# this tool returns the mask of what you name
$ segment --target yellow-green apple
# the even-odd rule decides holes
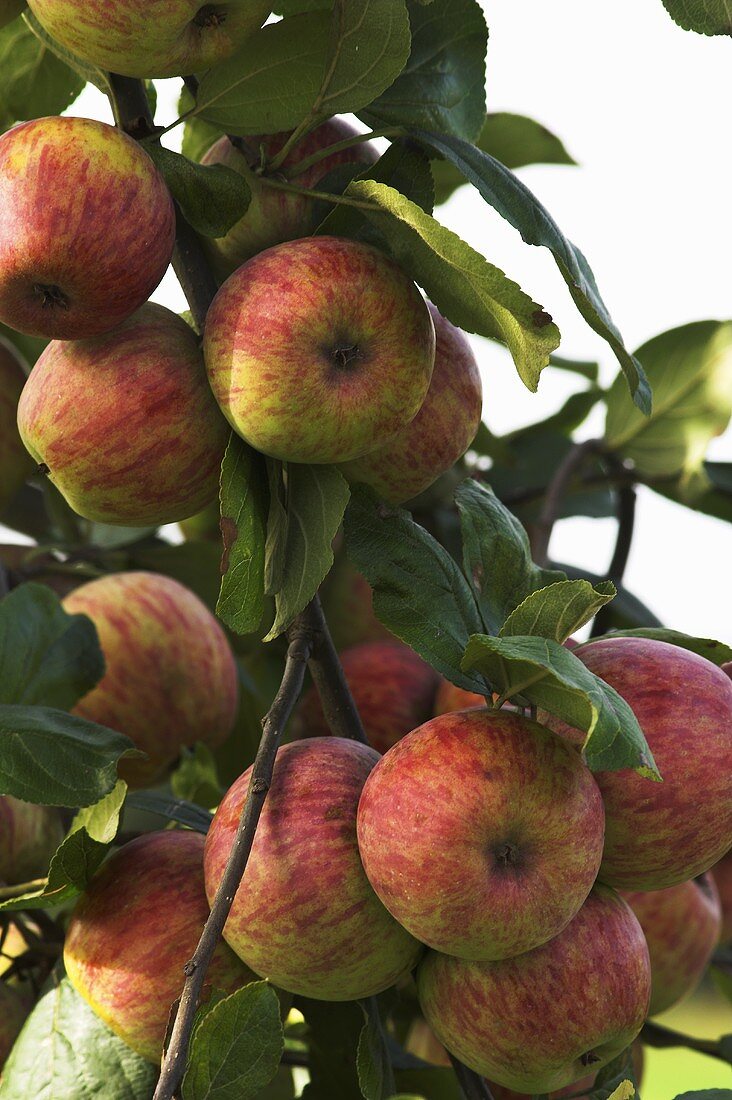
[[[29,990],[10,985],[0,979],[0,1072],[32,1007],[32,999]]]
[[[222,3],[202,3],[198,0],[118,0],[110,7],[106,0],[32,0],[28,5],[51,36],[79,57],[102,69],[133,77],[156,78],[179,76],[207,69],[226,59],[262,24],[272,8],[271,0],[226,0]]]
[[[602,857],[604,816],[601,796],[592,776],[570,745],[528,718],[492,709],[457,712],[433,719],[403,738],[383,757],[368,778],[358,807],[358,845],[368,878],[387,909],[412,934],[430,947],[467,959],[496,960],[527,952],[560,933],[580,909],[595,881]]]
[[[706,871],[732,846],[732,681],[715,665],[695,653],[656,639],[618,637],[599,639],[576,649],[576,655],[590,670],[613,687],[631,706],[654,756],[664,782],[653,782],[628,769],[595,774],[602,793],[606,812],[606,844],[600,876],[603,881],[620,889],[655,890],[675,885]],[[585,736],[551,717],[545,723],[579,744]]]
[[[651,967],[652,987],[649,1012],[651,1016],[664,1012],[693,992],[698,985],[719,939],[721,924],[721,907],[718,893],[711,875],[705,874],[695,879],[658,891],[635,892],[623,891],[622,895],[631,907],[639,921],[648,945]]]
[[[276,244],[310,235],[317,226],[318,214],[313,201],[304,195],[280,190],[264,185],[250,168],[245,155],[226,135],[216,141],[201,158],[203,165],[222,164],[244,175],[251,189],[251,202],[245,214],[223,237],[207,238],[204,242],[216,272],[222,278],[228,277],[238,266],[258,253]],[[362,142],[323,158],[296,176],[293,182],[303,188],[314,189],[329,172],[344,165],[355,164],[366,170],[378,159],[379,153],[371,143]],[[286,170],[325,148],[356,136],[357,132],[345,119],[333,118],[322,123],[294,145],[282,162],[281,169]],[[269,160],[280,151],[291,135],[287,132],[245,138],[248,147],[259,155],[261,150]]]
[[[0,319],[23,333],[61,339],[74,339],[108,331],[136,311],[160,282],[171,258],[175,233],[174,204],[162,177],[143,148],[121,130],[92,119],[52,116],[18,124],[0,137]]]
[[[204,887],[203,868],[204,839],[200,834],[180,829],[145,834],[124,845],[108,859],[77,903],[69,922],[64,949],[64,964],[71,983],[109,1027],[136,1052],[151,1061],[159,1061],[171,1006],[181,991],[184,979],[183,966],[193,953],[209,913]],[[224,942],[219,942],[205,979],[208,985],[229,994],[255,978]]]
[[[25,371],[19,357],[10,344],[0,338],[0,514],[20,488],[32,469],[32,462],[21,441],[16,424],[18,402],[26,377]]]
[[[41,354],[23,390],[18,409],[18,424],[24,444],[77,513],[93,521],[130,526],[153,526],[190,517],[217,497],[220,468],[230,430],[210,391],[196,334],[179,316],[160,305],[148,303],[110,332],[78,340],[53,340]]]
[[[387,441],[416,415],[428,391],[434,361],[435,331],[427,306],[414,284],[390,258],[370,246],[346,239],[327,236],[297,240],[274,246],[245,263],[221,287],[206,316],[204,354],[213,393],[234,430],[258,450],[283,460],[306,463],[334,463],[357,457]]]
[[[717,863],[712,867],[711,872],[719,894],[722,912],[722,920],[720,932],[720,944],[725,945],[732,944],[732,851],[730,851]]]
[[[0,0],[0,27],[4,27],[18,16],[26,6],[26,0]]]
[[[438,677],[434,670],[407,646],[397,640],[368,642],[346,649],[340,656],[343,669],[370,743],[379,753],[384,753],[406,734],[431,717]],[[312,687],[303,697],[296,711],[295,726],[300,737],[326,736],[330,733],[316,688]]]
[[[352,565],[344,551],[340,549],[336,552],[333,566],[320,589],[323,608],[334,643],[338,650],[343,650],[360,643],[394,639],[394,635],[376,617],[373,606],[373,592],[366,578]]]
[[[648,1009],[651,982],[648,949],[640,926],[629,906],[610,887],[596,886],[568,927],[547,943],[513,958],[479,963],[428,950],[417,971],[418,997],[426,1019],[444,1046],[473,1070],[520,1093],[543,1094],[584,1078],[591,1068],[595,1072],[627,1048],[640,1031]]]
[[[436,334],[435,360],[430,387],[417,415],[384,445],[341,466],[341,470],[349,481],[367,483],[380,496],[391,503],[400,504],[415,497],[428,488],[463,455],[474,438],[481,419],[482,403],[482,386],[478,366],[466,336],[439,313],[432,304],[428,303]]]
[[[57,808],[37,805],[4,794],[0,799],[0,881],[13,884],[29,881],[46,874],[51,858],[65,835]]]
[[[236,894],[223,937],[247,965],[288,992],[334,1001],[362,999],[387,989],[414,967],[423,947],[388,914],[370,886],[359,857],[356,835],[356,809],[364,782],[379,757],[375,750],[355,741],[334,737],[294,741],[279,749],[272,783],[263,809],[243,881]],[[245,803],[251,768],[232,785],[219,806],[207,836],[204,862],[207,896],[213,902]]]
[[[120,775],[137,787],[161,778],[180,754],[181,748],[200,741],[217,748],[229,735],[236,715],[238,687],[236,665],[227,640],[219,623],[196,595],[173,579],[149,572],[129,572],[105,576],[82,585],[64,599],[63,606],[70,614],[85,613],[95,624],[107,668],[101,682],[78,703],[74,713],[126,734],[148,757],[121,762]]]

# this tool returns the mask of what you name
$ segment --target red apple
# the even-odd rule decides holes
[[[483,708],[487,707],[487,697],[457,686],[446,679],[442,678],[439,684],[435,698],[434,715],[438,716],[468,709]]]
[[[32,1005],[32,1001],[29,991],[9,985],[0,979],[0,1072],[30,1011]]]
[[[463,455],[474,438],[481,420],[482,388],[478,366],[466,336],[441,315],[432,304],[428,303],[436,333],[436,348],[433,375],[427,395],[416,416],[392,439],[380,447],[341,466],[341,470],[350,482],[362,482],[371,486],[379,496],[391,503],[400,504],[415,497],[428,488]]]
[[[125,133],[102,122],[82,118],[52,116],[18,124],[0,138],[0,320],[23,333],[62,339],[75,339],[109,331],[139,308],[159,283],[170,261],[176,232],[173,202],[163,179],[142,147]]]
[[[23,445],[16,426],[17,409],[19,398],[25,382],[26,374],[20,359],[12,346],[0,337],[0,514],[18,491],[33,468],[33,464]]]
[[[63,839],[64,831],[58,810],[54,807],[36,805],[4,794],[0,799],[0,881],[12,884],[27,882],[43,876],[47,873],[51,858]]]
[[[226,281],[215,297],[206,319],[204,353],[213,393],[235,431],[262,453],[285,460],[304,463],[335,463],[355,458],[391,438],[415,416],[427,394],[434,361],[434,329],[428,309],[414,284],[391,259],[370,246],[342,238],[322,237],[291,241],[266,250],[244,264]]]
[[[196,334],[179,316],[159,305],[149,303],[111,332],[80,340],[51,342],[41,355],[24,388],[18,410],[18,425],[25,445],[77,513],[96,522],[134,526],[155,526],[188,518],[217,497],[221,464],[230,432],[210,390]]]
[[[79,900],[69,922],[64,949],[64,964],[71,983],[107,1025],[136,1052],[154,1063],[160,1059],[171,1006],[180,993],[184,982],[183,967],[194,951],[209,913],[203,882],[204,837],[191,831],[171,830],[143,835],[124,845],[109,858]],[[224,943],[219,942],[207,973],[206,984],[229,994],[255,978]]]
[[[340,654],[343,669],[370,743],[380,753],[384,753],[405,735],[431,717],[438,676],[434,670],[406,645],[395,640],[369,642],[347,649]],[[330,733],[316,688],[312,687],[302,698],[296,712],[296,727],[301,737],[325,736]]]
[[[558,1090],[553,1091],[548,1094],[548,1100],[590,1100],[595,1084],[597,1073],[593,1073]],[[488,1081],[493,1100],[533,1100],[526,1093],[520,1093]],[[636,1039],[632,1045],[631,1056],[635,1080],[640,1085],[642,1079],[644,1059],[643,1046],[640,1039]]]
[[[712,867],[711,872],[719,894],[722,912],[722,923],[720,931],[720,945],[726,945],[732,944],[732,849],[717,863]]]
[[[620,1054],[639,1033],[647,1012],[651,983],[648,951],[643,933],[630,907],[608,887],[596,887],[571,923],[557,936],[541,946],[516,957],[492,962],[474,962],[429,950],[416,973],[419,999],[426,1019],[446,1048],[473,1070],[520,1093],[544,1094],[586,1077],[589,1068],[596,1071]]]
[[[365,784],[358,811],[358,845],[369,881],[389,911],[412,934],[430,947],[467,959],[500,959],[526,952],[560,933],[580,909],[595,881],[602,856],[604,818],[601,795],[589,771],[571,747],[537,723],[493,708],[441,715],[406,736],[383,757]]]
[[[242,884],[236,894],[224,932],[225,940],[251,969],[292,993],[333,1001],[361,999],[384,991],[413,968],[423,948],[389,914],[371,889],[360,861],[356,837],[356,807],[366,778],[379,758],[375,750],[357,742],[335,737],[304,740],[284,745],[278,752],[272,783],[264,806]],[[207,894],[211,903],[219,885],[245,801],[251,768],[236,781],[221,802],[206,839],[205,872]]]
[[[126,734],[149,758],[121,761],[119,772],[131,785],[140,786],[162,777],[179,755],[181,748],[200,740],[215,748],[231,733],[237,706],[237,673],[234,659],[221,625],[193,592],[168,577],[146,572],[111,574],[80,586],[62,601],[67,612],[88,614],[96,626],[107,669],[101,682],[76,705],[75,713]]]
[[[654,756],[664,782],[657,784],[628,769],[595,774],[606,807],[606,845],[601,872],[602,880],[621,889],[656,890],[671,886],[705,872],[732,846],[732,681],[714,664],[694,653],[662,641],[631,637],[602,638],[580,647],[575,654],[588,668],[612,686],[631,706]],[[545,723],[577,743],[585,736],[549,717]]]

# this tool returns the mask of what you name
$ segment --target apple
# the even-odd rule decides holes
[[[474,438],[481,420],[482,402],[482,386],[478,366],[466,336],[441,315],[432,303],[428,303],[436,334],[435,362],[429,390],[416,416],[385,444],[341,466],[341,470],[349,481],[367,483],[381,497],[391,503],[400,504],[415,497],[427,489],[465,453]]]
[[[653,754],[664,782],[653,782],[629,769],[596,773],[606,810],[606,844],[600,878],[609,885],[628,890],[656,890],[675,885],[708,870],[732,845],[732,682],[719,667],[697,654],[662,641],[631,637],[598,638],[576,650],[575,655],[594,673],[611,685],[631,706]],[[578,744],[586,736],[553,718],[545,718],[546,724]]]
[[[223,935],[227,942],[247,965],[285,990],[313,998],[335,1001],[363,999],[385,990],[413,968],[423,948],[389,914],[371,889],[360,861],[356,837],[356,809],[365,780],[379,758],[377,751],[356,741],[333,737],[302,740],[284,745],[278,752],[273,778],[256,833],[243,881],[237,892]],[[210,904],[216,894],[246,799],[251,768],[234,782],[219,806],[208,833],[204,861],[206,889]]]
[[[32,1006],[32,1000],[29,991],[8,984],[0,979],[0,1072],[20,1032]]]
[[[721,924],[721,908],[719,896],[711,874],[704,874],[695,879],[659,891],[641,892],[623,891],[622,895],[634,911],[644,933],[648,945],[651,967],[652,987],[649,1015],[654,1016],[667,1010],[693,992],[698,985],[719,939]]]
[[[487,697],[457,686],[446,679],[441,678],[435,697],[434,715],[438,716],[468,709],[486,708],[487,704]]]
[[[110,330],[138,309],[161,281],[171,258],[175,235],[175,214],[172,200],[163,179],[142,147],[126,134],[112,126],[91,119],[53,116],[19,123],[0,138],[0,321],[26,334],[73,340]]]
[[[106,0],[28,0],[31,10],[50,35],[74,54],[99,68],[132,77],[157,78],[180,76],[205,70],[226,59],[262,24],[272,8],[271,0],[228,0],[222,3],[203,4],[198,0],[115,0],[112,14]]]
[[[519,1093],[544,1094],[586,1077],[589,1068],[595,1072],[627,1048],[640,1031],[649,1005],[651,982],[648,949],[640,926],[629,906],[611,889],[600,885],[593,890],[575,917],[560,934],[537,948],[505,960],[477,962],[428,950],[417,972],[418,997],[426,1019],[446,1049],[475,1071]]]
[[[51,858],[63,839],[64,831],[58,810],[54,807],[37,805],[17,799],[9,795],[1,795],[0,800],[0,880],[10,884],[27,882],[43,876],[47,873]]]
[[[720,944],[725,946],[732,944],[732,849],[717,863],[712,867],[711,871],[720,899],[722,914],[722,923],[720,931]]]
[[[64,599],[63,606],[69,614],[84,613],[95,623],[107,669],[100,683],[77,704],[73,713],[126,734],[149,758],[122,760],[119,773],[132,786],[141,786],[162,778],[179,755],[182,747],[201,741],[215,748],[229,736],[236,716],[238,685],[236,665],[223,629],[197,596],[174,579],[148,572],[131,572],[108,575],[83,584]]]
[[[18,409],[18,425],[24,444],[77,513],[92,521],[129,526],[156,526],[190,517],[217,498],[221,464],[230,431],[211,394],[196,333],[178,316],[160,305],[148,303],[110,332],[80,340],[52,341],[41,354],[23,390]]]
[[[358,843],[366,874],[384,905],[405,928],[430,947],[469,960],[496,960],[527,952],[560,933],[580,909],[595,881],[602,857],[604,816],[600,791],[577,753],[560,738],[528,719],[493,708],[465,711],[436,717],[402,739],[381,759],[366,782],[358,810]]]
[[[193,954],[209,913],[203,882],[204,837],[195,832],[177,829],[144,834],[121,847],[108,859],[78,901],[69,921],[64,948],[64,965],[72,985],[116,1035],[143,1057],[156,1063],[160,1059],[171,1007],[182,990],[185,963]],[[223,942],[219,943],[207,972],[206,985],[229,994],[255,978]]]
[[[11,345],[0,337],[0,514],[20,488],[31,471],[33,465],[22,443],[16,426],[17,406],[26,376],[21,360]]]
[[[592,1100],[591,1095],[595,1086],[597,1073],[593,1073],[585,1077],[549,1094],[546,1100]],[[488,1083],[493,1100],[533,1100],[526,1093],[519,1093],[490,1081]],[[643,1045],[639,1038],[632,1043],[631,1058],[636,1083],[640,1085],[642,1080],[644,1061]]]
[[[234,430],[258,450],[282,460],[305,463],[338,463],[356,457],[388,440],[416,415],[427,393],[434,363],[434,328],[427,306],[413,283],[392,260],[372,247],[352,240],[325,236],[292,241],[267,249],[240,267],[222,286],[208,311],[204,339],[204,355],[214,395]]]
[[[275,189],[262,184],[250,168],[245,155],[227,136],[222,136],[202,155],[201,164],[222,164],[245,176],[251,189],[251,202],[244,216],[222,237],[205,239],[204,243],[216,272],[223,278],[228,277],[238,266],[258,253],[276,244],[310,235],[316,227],[318,220],[317,206],[306,196]],[[315,189],[328,173],[345,165],[357,164],[363,171],[375,163],[380,155],[372,143],[363,142],[327,156],[295,177],[292,182],[302,188]],[[288,169],[320,150],[355,136],[357,130],[342,118],[333,118],[325,121],[297,142],[286,156],[280,168]],[[291,134],[279,133],[272,135],[251,136],[244,139],[251,150],[259,154],[261,149],[268,160],[278,154]]]

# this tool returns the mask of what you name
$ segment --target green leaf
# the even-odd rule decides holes
[[[395,1084],[390,1059],[380,1020],[378,1002],[373,996],[368,1001],[360,1002],[366,1020],[359,1036],[356,1061],[359,1084],[364,1100],[389,1100],[394,1096]]]
[[[194,1032],[188,1065],[182,1088],[183,1100],[248,1100],[257,1096],[265,1085],[272,1080],[278,1070],[284,1043],[278,998],[272,986],[263,981],[252,983],[219,1001],[206,1015]]]
[[[0,1094],[3,1100],[27,1100],[31,1097],[41,1100],[89,1100],[151,1100],[159,1069],[137,1055],[121,1040],[114,1035],[74,989],[65,977],[42,995],[26,1023],[4,1067]]]
[[[200,741],[195,743],[193,749],[184,749],[178,766],[171,776],[171,789],[178,798],[209,808],[217,806],[221,799],[223,792],[218,776],[215,759],[209,747]]]
[[[728,0],[663,0],[664,6],[676,23],[684,29],[707,35],[732,35],[732,11]]]
[[[222,576],[220,593],[216,609],[217,614],[228,627],[237,634],[250,633],[260,625],[264,609],[264,570],[265,540],[268,502],[264,459],[233,432],[224,455],[221,474],[221,526],[224,548],[221,566]]]
[[[711,639],[694,637],[678,631],[661,627],[656,628],[646,627],[645,628],[623,629],[610,631],[606,636],[621,637],[643,637],[666,642],[683,648],[699,655],[719,666],[732,661],[732,648],[724,643]]]
[[[332,1003],[297,997],[294,1007],[301,1011],[306,1020],[310,1080],[303,1091],[301,1100],[362,1100],[356,1066],[358,1046],[363,1026],[363,1014],[357,1002]]]
[[[32,12],[26,8],[23,18],[28,27],[46,50],[81,78],[82,86],[86,83],[91,83],[107,96],[112,92],[108,74],[69,51],[48,34]]]
[[[192,830],[206,834],[210,826],[213,816],[211,812],[199,806],[180,798],[174,798],[156,791],[141,790],[128,793],[126,807],[158,815],[171,821],[177,822]]]
[[[632,461],[641,476],[653,478],[681,474],[685,480],[700,472],[709,442],[726,429],[732,415],[732,322],[704,321],[684,325],[655,337],[639,348],[636,354],[642,361],[654,392],[654,410],[648,419],[623,399],[620,381],[616,378],[607,395],[606,443],[609,448]]]
[[[443,226],[396,190],[376,181],[362,180],[351,184],[346,193],[376,207],[363,212],[382,234],[394,258],[426,292],[442,314],[463,330],[497,338],[507,343],[521,379],[530,390],[536,391],[540,374],[560,340],[559,332],[548,314],[499,269],[495,267],[454,233]]]
[[[629,629],[637,627],[660,627],[662,624],[652,611],[635,596],[621,585],[616,584],[617,594],[615,598],[608,607],[609,617],[612,621],[613,628],[624,629]],[[604,581],[603,577],[565,563],[556,563],[570,579],[583,579],[588,580],[596,586]]]
[[[19,333],[0,322],[0,337],[5,338],[19,351],[29,368],[33,366],[49,341],[44,338]]]
[[[344,530],[349,558],[374,589],[374,610],[382,622],[444,676],[465,689],[485,693],[485,686],[480,677],[461,672],[461,659],[470,636],[482,629],[479,610],[468,583],[454,560],[438,542],[414,521],[407,511],[385,505],[368,489],[358,485],[354,490],[345,518]]]
[[[529,244],[547,247],[552,253],[578,310],[590,327],[608,342],[618,359],[636,403],[641,410],[647,413],[651,410],[651,390],[640,362],[629,353],[601,297],[588,262],[580,250],[565,237],[552,217],[527,187],[507,168],[492,157],[459,138],[413,129],[414,136],[424,144],[451,161],[494,209],[519,232],[523,240]]]
[[[587,580],[563,580],[531,593],[507,618],[500,631],[500,637],[527,635],[543,637],[561,643],[596,615],[599,609],[613,599],[616,593],[615,586],[609,581],[602,582],[595,587]]]
[[[485,59],[488,34],[483,13],[477,0],[443,0],[430,8],[411,2],[409,8],[412,36],[412,48],[404,70],[382,95],[369,101],[361,116],[372,125],[418,126],[471,139],[478,134],[485,118]]]
[[[6,129],[19,120],[27,120],[61,113],[74,101],[84,86],[84,81],[41,42],[23,19],[17,19],[0,30],[0,129]]]
[[[581,425],[598,402],[604,398],[605,392],[599,387],[593,386],[588,389],[571,394],[560,408],[554,413],[549,415],[541,421],[527,426],[510,433],[507,438],[512,441],[539,433],[557,432],[568,435]]]
[[[332,543],[340,525],[349,497],[349,486],[336,467],[289,463],[286,468],[286,529],[279,538],[284,538],[284,548],[272,552],[282,555],[281,584],[275,594],[275,620],[264,641],[270,641],[283,632],[312,598],[333,564]]]
[[[655,483],[651,488],[657,493],[677,503],[728,522],[732,522],[732,463],[704,462],[701,472],[690,481],[681,479],[673,483]]]
[[[44,585],[28,583],[18,586],[0,602],[0,704],[38,705],[70,709],[99,682],[104,673],[104,660],[95,628],[90,619],[83,615],[69,615],[63,609],[56,594]]]
[[[0,705],[0,792],[37,804],[67,806],[89,806],[107,795],[117,783],[116,765],[119,758],[133,748],[131,740],[120,733],[59,710],[38,706]]]
[[[251,191],[245,178],[239,173],[221,164],[205,165],[198,164],[184,156],[162,146],[154,138],[142,144],[163,176],[171,193],[178,204],[187,222],[200,234],[210,237],[222,237],[246,213],[251,199]]]
[[[127,553],[124,569],[142,569],[164,574],[178,581],[191,590],[213,611],[216,606],[221,583],[220,567],[222,548],[220,541],[189,541],[176,545],[160,542],[133,547]]]
[[[586,378],[592,382],[597,382],[599,378],[599,364],[594,361],[581,361],[568,359],[557,355],[552,356],[550,365],[558,369],[578,374]]]
[[[575,165],[573,158],[569,155],[560,139],[540,123],[526,116],[503,112],[487,114],[475,145],[512,170],[533,164]],[[433,166],[436,188],[436,201],[441,204],[459,187],[467,181],[448,160],[434,160]]]
[[[193,161],[199,161],[212,144],[226,132],[223,128],[207,122],[200,118],[194,116],[186,119],[183,125],[183,133],[181,145],[181,151],[183,155]],[[189,113],[195,106],[195,99],[189,90],[183,85],[178,102],[178,110],[180,117]]]
[[[463,543],[464,572],[471,579],[486,629],[496,634],[508,617],[530,593],[566,579],[564,574],[556,570],[542,569],[532,562],[528,539],[525,531],[517,519],[498,499],[490,489],[472,480],[466,480],[456,489],[455,498],[459,512]]]
[[[732,1100],[732,1090],[719,1088],[713,1088],[705,1090],[686,1092],[675,1097],[675,1100]]]
[[[489,680],[493,689],[506,699],[520,696],[579,730],[586,732],[583,754],[592,771],[613,771],[631,767],[648,778],[659,779],[653,757],[631,708],[615,690],[588,670],[571,651],[551,640],[533,637],[494,638],[487,636],[474,636],[469,640],[462,666],[466,671],[477,670]]]

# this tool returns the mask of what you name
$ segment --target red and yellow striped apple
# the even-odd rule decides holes
[[[51,858],[63,839],[64,831],[59,813],[55,807],[36,805],[4,794],[0,799],[0,882],[15,884],[31,880],[46,875]]]
[[[18,401],[26,379],[26,374],[20,359],[10,344],[0,338],[0,514],[18,491],[33,468],[33,462],[24,447],[16,425]]]

